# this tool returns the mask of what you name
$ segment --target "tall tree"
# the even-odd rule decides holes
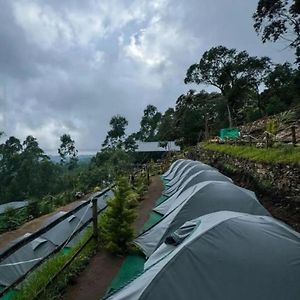
[[[161,120],[161,114],[154,105],[148,105],[144,111],[144,114],[141,120],[140,126],[139,136],[140,140],[145,141],[155,141],[158,128],[160,120]]]
[[[220,90],[226,101],[228,116],[229,127],[232,127],[232,112],[233,112],[242,106],[249,92],[254,89],[257,89],[269,67],[270,60],[266,57],[259,58],[257,57],[252,57],[245,51],[239,52],[235,49],[229,49],[223,46],[217,46],[219,47],[214,47],[204,53],[199,63],[194,64],[189,67],[186,74],[185,83],[191,83],[211,85],[216,87]]]
[[[219,112],[219,106],[222,104],[223,98],[219,93],[208,93],[203,90],[198,93],[192,90],[185,95],[181,95],[176,101],[175,120],[175,126],[177,131],[177,135],[182,145],[194,145],[204,138],[208,138],[209,132],[213,130],[215,125],[219,125],[218,119],[220,115]]]
[[[63,134],[60,138],[61,144],[58,150],[61,160],[61,164],[67,164],[69,169],[73,169],[77,165],[78,159],[78,151],[75,146],[75,142],[71,137],[69,134]]]
[[[159,141],[174,141],[176,138],[175,119],[175,112],[173,108],[168,108],[162,116],[161,119],[158,129],[157,137]]]
[[[124,116],[118,115],[112,117],[109,124],[111,128],[108,132],[104,142],[103,141],[102,147],[107,148],[122,148],[126,135],[125,131],[128,124],[127,120]]]
[[[254,27],[257,33],[261,35],[261,38],[264,44],[267,41],[271,41],[275,42],[280,39],[286,41],[291,48],[295,49],[297,61],[300,65],[300,0],[259,0],[256,11],[253,15],[254,21]]]
[[[289,63],[285,63],[283,64],[277,64],[267,77],[265,78],[264,82],[266,89],[262,93],[262,97],[265,108],[265,110],[268,115],[275,114],[287,109],[295,104],[299,103],[300,99],[300,92],[298,89],[298,85],[297,78],[299,71],[293,69]]]

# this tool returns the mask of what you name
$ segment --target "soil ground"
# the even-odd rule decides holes
[[[36,231],[41,228],[42,224],[47,220],[47,218],[55,214],[60,211],[69,211],[76,207],[82,200],[86,200],[88,199],[90,195],[88,194],[89,195],[85,195],[82,199],[78,200],[75,201],[64,206],[58,208],[53,212],[34,219],[24,224],[17,229],[15,230],[6,232],[2,234],[0,234],[0,252],[12,241],[19,237],[20,237],[27,233],[32,233]]]
[[[89,264],[83,272],[72,282],[75,284],[69,287],[63,297],[64,300],[94,300],[99,299],[104,296],[111,282],[118,272],[125,258],[126,257],[121,257],[113,256],[104,251],[100,251],[90,260]],[[138,216],[135,223],[136,233],[140,232],[148,218],[153,206],[163,190],[163,185],[158,175],[151,178],[151,182],[147,192],[145,194],[138,208]]]

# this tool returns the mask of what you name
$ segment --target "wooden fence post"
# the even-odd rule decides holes
[[[293,125],[292,127],[291,125],[292,137],[292,143],[295,148],[297,142],[296,139],[296,134],[295,125]]]
[[[95,196],[92,200],[92,207],[93,217],[92,215],[93,223],[93,236],[96,242],[98,241],[98,225],[97,221],[98,217],[97,206],[97,199]]]

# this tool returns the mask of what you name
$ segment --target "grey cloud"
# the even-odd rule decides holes
[[[45,35],[35,35],[35,27],[26,27],[31,20],[27,18],[18,23],[14,14],[12,1],[5,0],[0,2],[0,17],[2,21],[0,29],[0,109],[0,128],[21,138],[30,133],[37,136],[44,149],[55,149],[59,144],[59,135],[65,132],[70,132],[80,150],[98,150],[107,132],[109,119],[115,114],[125,115],[129,121],[129,131],[137,130],[143,110],[147,104],[153,103],[162,111],[175,104],[176,99],[192,87],[183,84],[185,72],[189,65],[198,61],[203,52],[213,46],[221,44],[241,50],[247,49],[251,55],[267,55],[279,62],[293,59],[289,51],[280,51],[280,45],[271,44],[263,45],[253,30],[251,16],[258,0],[245,1],[231,0],[197,0],[183,1],[175,0],[137,1],[132,0],[122,1],[65,1],[51,0],[34,2],[47,12],[55,13],[59,26],[47,28],[48,24],[42,24],[46,29],[57,30],[59,38],[54,40],[45,47],[39,43],[39,37],[44,41]],[[101,2],[106,7],[98,13],[103,27],[99,32],[93,29],[98,16],[95,7]],[[74,13],[83,22],[92,19],[86,23],[88,28],[79,28],[70,14]],[[76,27],[79,32],[71,31],[73,36],[67,37],[69,30]],[[29,5],[32,1],[26,0],[21,2]],[[3,92],[5,87],[7,96],[4,100]],[[5,119],[1,120],[1,111]]]

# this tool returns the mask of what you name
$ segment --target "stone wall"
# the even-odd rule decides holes
[[[241,158],[234,157],[230,155],[219,152],[195,148],[187,154],[188,158],[204,162],[215,167],[225,174],[230,177],[239,185],[255,191],[264,205],[270,210],[272,214],[288,223],[298,230],[300,229],[300,165],[279,163],[264,163],[256,162]]]

